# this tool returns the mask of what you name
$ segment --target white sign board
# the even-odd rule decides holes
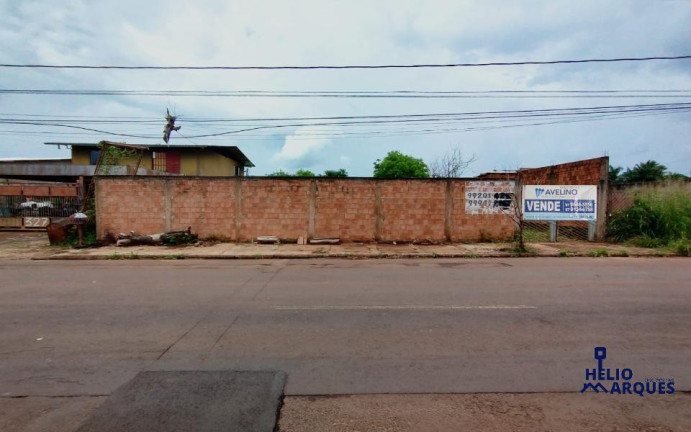
[[[465,212],[468,214],[504,214],[513,210],[513,203],[515,188],[515,183],[512,181],[468,181],[465,187]]]
[[[522,192],[523,220],[560,221],[576,220],[585,221],[592,221],[596,219],[597,211],[597,185],[524,185]]]

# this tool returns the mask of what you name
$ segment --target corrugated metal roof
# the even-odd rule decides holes
[[[18,162],[29,161],[33,162],[48,161],[54,162],[65,161],[69,161],[72,159],[66,158],[56,158],[34,157],[23,157],[11,158],[3,157],[5,158],[0,158],[0,162]]]

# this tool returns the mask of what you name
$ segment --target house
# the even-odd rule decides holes
[[[164,173],[189,176],[245,176],[245,168],[254,167],[253,163],[248,159],[238,147],[232,146],[190,145],[160,145],[147,145],[138,167],[158,173]],[[95,143],[64,143],[50,142],[45,145],[64,146],[71,148],[71,164],[75,166],[96,165],[100,154],[100,146]],[[133,157],[126,161],[119,161],[118,164],[125,165],[137,165]]]
[[[144,147],[142,158],[125,156],[123,160],[117,160],[107,173],[111,175],[171,175],[200,176],[244,176],[246,168],[255,166],[236,146],[188,145],[177,145],[173,146],[156,144],[136,147]],[[93,177],[100,152],[99,143],[47,142],[46,145],[69,148],[71,152],[70,159],[43,159],[37,160],[29,159],[0,161],[0,178],[42,181],[75,182]]]

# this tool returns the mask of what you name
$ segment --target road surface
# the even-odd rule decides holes
[[[105,396],[142,370],[280,369],[288,373],[287,395],[391,393],[555,392],[578,392],[584,384],[586,368],[594,368],[593,347],[607,347],[606,368],[632,368],[636,378],[653,377],[674,378],[677,391],[691,390],[691,337],[688,331],[691,314],[691,266],[688,259],[580,258],[516,258],[512,259],[420,260],[142,261],[0,261],[0,396]]]

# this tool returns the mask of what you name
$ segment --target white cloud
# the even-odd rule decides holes
[[[652,2],[645,0],[524,1],[518,6],[503,1],[399,0],[328,2],[318,0],[229,2],[221,0],[187,1],[106,1],[66,0],[57,7],[50,2],[0,0],[0,59],[4,63],[61,63],[143,65],[280,65],[418,63],[555,59],[684,54],[691,36],[691,2]],[[395,131],[392,125],[370,125],[366,128],[344,127],[328,136],[316,135],[318,129],[303,127],[284,138],[276,134],[285,128],[193,140],[199,143],[237,145],[257,164],[256,173],[271,172],[283,166],[320,170],[345,167],[353,175],[372,175],[372,162],[394,149],[429,161],[456,144],[481,158],[470,168],[477,173],[498,167],[533,166],[553,161],[600,156],[605,148],[616,165],[628,166],[652,158],[677,171],[687,172],[691,162],[688,149],[689,114],[662,116],[483,131],[430,134],[332,135],[340,132]],[[574,90],[578,89],[691,88],[689,61],[501,68],[339,71],[239,71],[229,72],[18,70],[3,69],[0,73],[0,88],[195,90],[301,90],[305,91],[400,90]],[[42,115],[143,117],[161,120],[160,124],[103,124],[96,129],[158,137],[142,143],[159,142],[166,107],[176,110],[185,136],[225,132],[243,127],[186,123],[190,117],[237,119],[250,118],[380,115],[555,108],[665,102],[669,99],[377,99],[132,97],[76,97],[0,95],[0,113]],[[0,157],[59,156],[41,144],[45,141],[99,141],[102,135],[61,135],[75,130],[3,124],[0,128]],[[629,150],[634,139],[645,152],[633,154]],[[407,130],[426,127],[406,125]]]
[[[333,141],[329,138],[322,137],[323,133],[323,129],[318,127],[308,126],[304,127],[300,127],[291,134],[285,137],[285,142],[279,152],[275,155],[274,159],[281,161],[295,162],[302,160],[307,160],[316,153],[327,147]]]

